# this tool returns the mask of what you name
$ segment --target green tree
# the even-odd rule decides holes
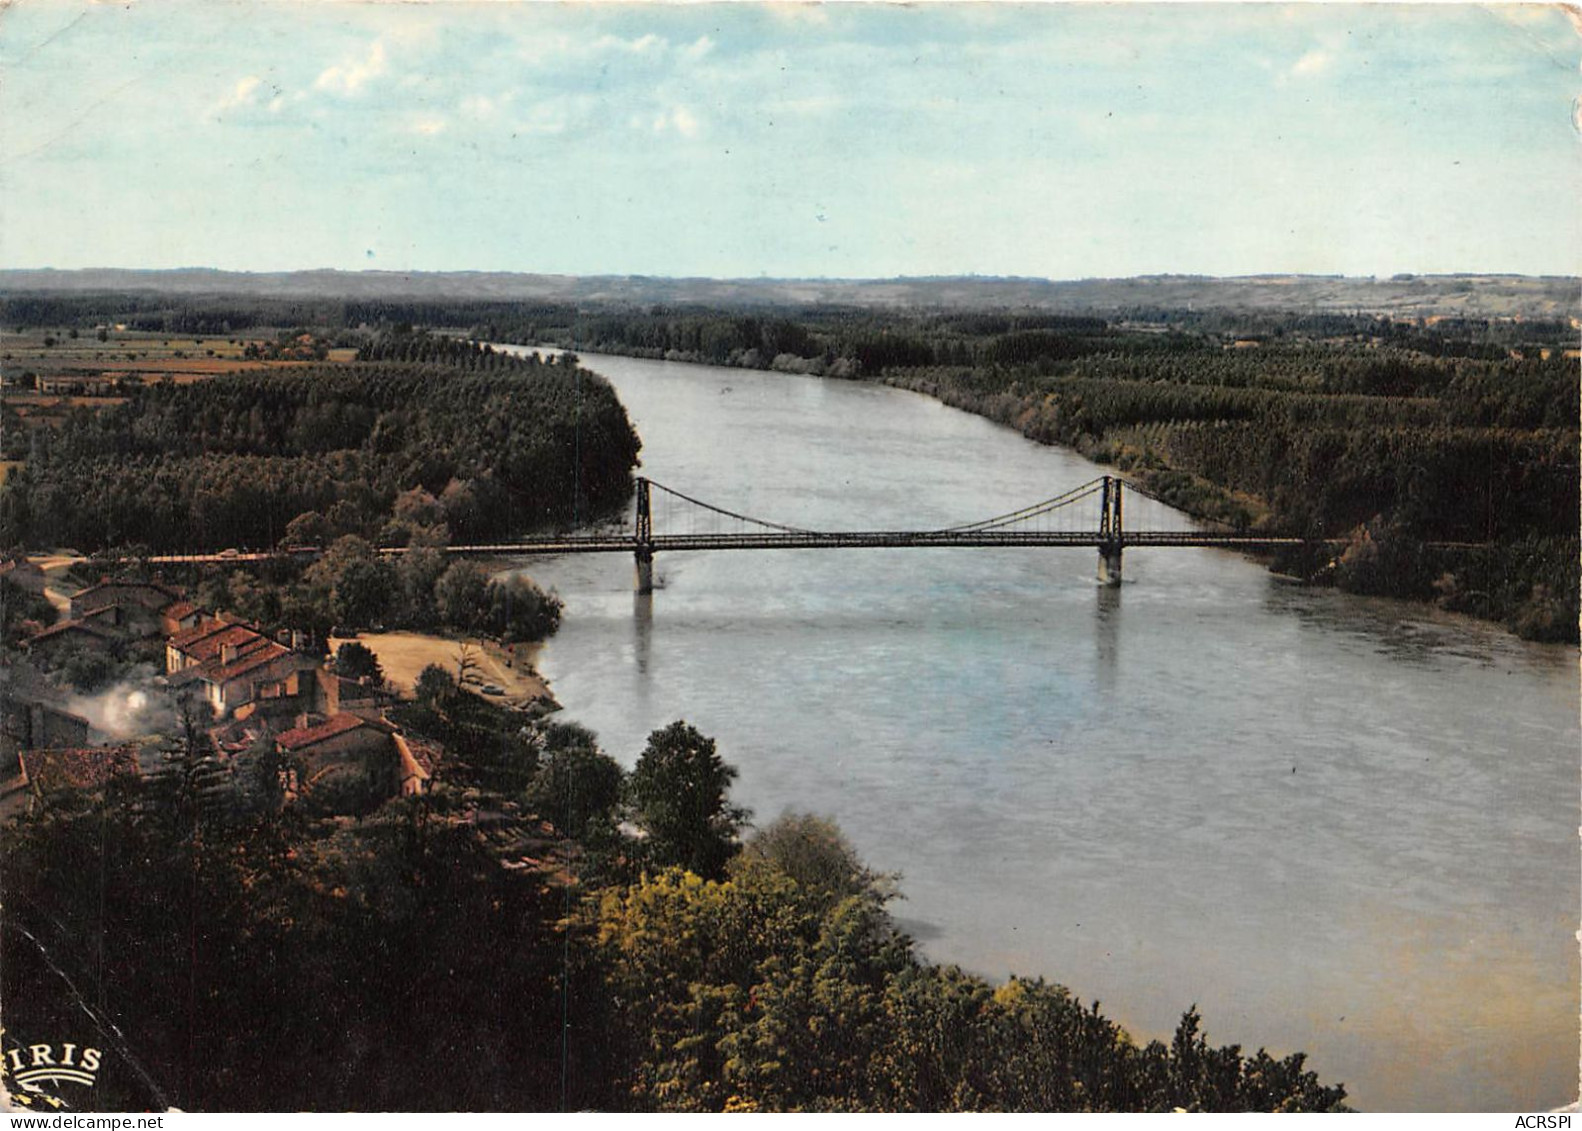
[[[455,678],[443,666],[436,664],[429,664],[420,671],[414,686],[414,693],[419,703],[432,708],[442,708],[458,695],[458,686]]]
[[[403,620],[408,624],[420,627],[431,624],[436,616],[435,587],[447,568],[443,552],[435,548],[421,545],[411,547],[397,560],[396,569],[403,608]]]
[[[718,879],[738,847],[737,835],[750,814],[746,809],[728,803],[727,792],[738,771],[719,757],[714,741],[680,720],[652,733],[628,781],[627,800],[634,822],[647,833],[643,848],[650,862],[660,867],[678,865],[708,879]]]
[[[488,623],[491,630],[506,640],[525,641],[540,641],[553,633],[558,626],[563,604],[558,595],[544,593],[535,583],[520,575],[512,575],[507,578],[490,582],[487,587]]]
[[[481,626],[487,617],[489,577],[487,571],[475,562],[461,559],[448,567],[435,583],[434,594],[437,613],[442,622],[459,629],[472,630]]]
[[[342,642],[336,650],[335,661],[335,669],[336,673],[349,679],[357,680],[367,677],[376,686],[383,686],[385,678],[381,666],[375,653],[365,645],[356,640]]]
[[[342,624],[364,627],[380,624],[386,620],[397,596],[397,581],[394,568],[388,561],[371,557],[350,561],[338,572],[331,594],[330,603],[333,616]]]
[[[625,775],[619,763],[598,749],[591,732],[575,724],[549,723],[545,728],[545,751],[524,800],[566,836],[579,842],[606,839],[613,829]]]
[[[328,521],[318,511],[309,511],[296,515],[287,525],[281,541],[282,545],[324,546],[329,543],[331,531]]]
[[[771,867],[791,878],[806,890],[827,896],[832,903],[847,897],[868,893],[886,900],[893,892],[893,877],[877,874],[867,868],[842,832],[832,821],[810,814],[787,813],[753,835],[743,847],[742,853],[733,864],[733,870],[759,865]]]

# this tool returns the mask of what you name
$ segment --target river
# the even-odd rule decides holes
[[[566,615],[541,664],[568,716],[595,729],[607,751],[631,766],[651,730],[682,717],[713,737],[741,774],[734,795],[764,823],[789,808],[832,816],[874,868],[902,874],[897,915],[928,957],[991,976],[1042,975],[1094,1000],[1139,1038],[1169,1037],[1182,1011],[1197,1002],[1210,1041],[1309,1053],[1309,1066],[1366,1110],[1520,1110],[1574,1100],[1578,1065],[1578,688],[1573,650],[1522,643],[1495,627],[1416,606],[1294,586],[1234,553],[1195,549],[1127,550],[1122,588],[1098,588],[1091,549],[906,550],[679,553],[657,559],[658,593],[637,599],[625,556],[570,557],[533,563],[532,574],[566,598]],[[1011,510],[1094,478],[1097,466],[916,394],[872,385],[591,355],[583,363],[611,379],[643,440],[644,474],[689,494],[743,512],[809,528],[938,528]],[[1187,520],[1133,495],[1127,524],[1180,529]]]

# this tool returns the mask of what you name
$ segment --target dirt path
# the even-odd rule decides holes
[[[46,575],[44,595],[49,602],[63,614],[69,613],[70,593],[58,586],[68,567],[85,559],[78,557],[58,554],[33,556],[29,560],[40,567]],[[70,585],[71,591],[75,592],[80,586]]]

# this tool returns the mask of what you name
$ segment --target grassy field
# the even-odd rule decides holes
[[[106,330],[102,341],[96,331],[80,331],[74,339],[68,330],[37,328],[21,332],[0,330],[0,376],[4,377],[8,403],[43,405],[31,400],[36,383],[64,379],[65,384],[36,391],[58,405],[61,397],[86,398],[92,404],[110,403],[115,383],[130,376],[145,382],[167,381],[183,385],[230,373],[313,364],[309,358],[263,358],[246,356],[249,347],[268,347],[276,341],[273,332],[242,337],[205,336],[185,338],[122,330]],[[327,361],[346,362],[356,359],[355,348],[328,349]]]
[[[246,357],[249,348],[264,349],[275,346],[279,337],[273,329],[236,337],[207,336],[181,337],[119,329],[79,329],[75,338],[69,329],[41,327],[0,332],[0,398],[25,428],[59,428],[74,407],[105,408],[126,402],[124,382],[188,384],[246,371],[291,369],[316,364],[312,359]],[[354,361],[356,349],[340,348],[327,350],[329,361]],[[10,467],[18,465],[14,461],[0,469],[1,486]],[[8,454],[21,454],[13,445]]]
[[[80,331],[74,339],[68,330],[39,328],[18,332],[0,331],[0,371],[9,379],[31,373],[44,378],[69,375],[110,379],[134,374],[146,380],[160,378],[182,383],[201,380],[226,373],[306,363],[294,360],[262,360],[245,356],[249,346],[266,346],[274,341],[273,333],[236,337],[206,336],[183,338],[134,331],[106,330],[102,342],[95,331]],[[328,361],[349,361],[355,359],[355,349],[329,349]]]

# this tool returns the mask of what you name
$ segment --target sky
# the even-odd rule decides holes
[[[1581,18],[1555,7],[1511,5],[921,4],[254,3],[247,0],[13,1],[0,9],[0,267],[455,270],[733,277],[875,277],[966,274],[1074,278],[1154,274],[1485,272],[1582,275]]]

